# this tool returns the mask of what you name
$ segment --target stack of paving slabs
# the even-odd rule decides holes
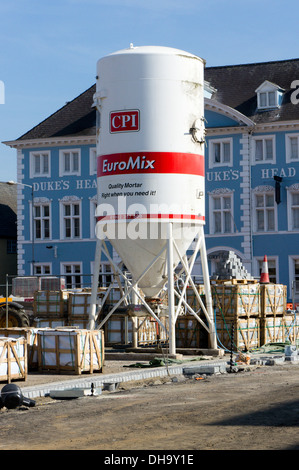
[[[25,338],[18,338],[6,337],[2,336],[4,337],[0,337],[0,382],[4,382],[9,383],[13,380],[26,380],[28,368],[27,367],[27,343]]]
[[[102,371],[104,363],[104,339],[103,330],[78,330],[70,328],[42,329],[37,332],[38,362],[38,367],[39,371],[54,371],[57,373],[70,373],[78,375],[84,372],[90,373]]]
[[[221,257],[220,262],[218,265],[218,270],[213,276],[220,280],[237,279],[237,280],[246,279],[252,279],[252,277],[243,265],[240,259],[233,251],[225,252]]]
[[[68,307],[67,303],[69,294],[62,290],[57,291],[39,291],[35,292],[34,297],[34,301],[33,306],[35,327],[40,328],[47,328],[45,327],[53,328],[67,326],[67,311]]]
[[[269,343],[285,342],[289,341],[294,344],[299,340],[299,326],[298,315],[294,312],[288,312],[286,306],[286,286],[278,284],[266,284],[261,286],[261,302],[262,306],[261,313],[261,345]]]
[[[215,314],[216,329],[220,345],[225,348],[231,349],[232,344],[234,349],[243,350],[248,350],[260,346],[260,328],[261,320],[260,316],[261,308],[261,291],[260,284],[255,282],[243,283],[235,283],[230,284],[226,283],[220,283],[215,285],[211,285],[211,290]]]

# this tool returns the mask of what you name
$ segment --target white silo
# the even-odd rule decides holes
[[[207,316],[212,347],[216,348],[210,297],[210,291],[203,228],[205,221],[204,132],[204,60],[184,51],[163,47],[131,47],[114,53],[99,60],[97,64],[97,81],[94,99],[98,114],[97,138],[98,182],[97,236],[99,240],[96,253],[95,277],[99,263],[99,252],[102,248],[102,241],[107,238],[123,261],[133,278],[133,290],[137,285],[147,297],[155,297],[168,284],[170,354],[175,352],[174,328],[176,316],[174,304],[174,288],[173,283],[174,269],[181,263],[190,282],[190,266],[185,266],[186,254],[195,238],[201,255],[207,303]],[[90,327],[94,327],[97,278],[94,282]],[[192,266],[197,252],[191,262]]]

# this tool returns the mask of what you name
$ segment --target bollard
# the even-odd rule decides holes
[[[32,407],[35,406],[35,401],[25,397],[23,395],[20,388],[14,384],[8,384],[3,387],[1,391],[0,402],[0,408],[1,405],[9,409],[13,409],[18,407],[24,405],[28,407]]]

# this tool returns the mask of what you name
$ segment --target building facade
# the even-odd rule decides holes
[[[205,235],[211,275],[216,274],[222,254],[234,251],[251,275],[259,278],[263,259],[267,255],[270,280],[288,286],[288,300],[299,301],[299,94],[299,59],[222,67],[210,67],[205,70],[206,168],[206,216]],[[17,149],[18,187],[18,275],[41,274],[65,275],[68,286],[90,285],[95,249],[96,165],[96,111],[92,106],[95,85],[79,96],[15,141],[5,143]],[[110,280],[110,265],[103,259],[102,268],[104,284]],[[195,275],[201,275],[200,263],[195,266]]]

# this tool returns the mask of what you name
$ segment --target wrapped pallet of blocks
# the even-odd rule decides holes
[[[124,315],[112,314],[103,326],[105,335],[105,344],[109,345],[118,344],[127,344],[132,342],[132,319],[128,315]]]
[[[51,370],[58,373],[63,372],[67,372],[79,375],[84,372],[92,373],[97,372],[101,372],[104,362],[104,339],[103,330],[90,330],[66,328],[48,329],[38,331],[38,367],[39,371]]]
[[[195,317],[191,315],[183,315],[178,317],[176,323],[176,343],[177,347],[182,348],[195,348],[204,347],[201,343],[200,345],[201,328],[203,328]]]
[[[249,350],[260,346],[260,326],[261,328],[260,314],[261,310],[260,287],[260,283],[239,283],[235,282],[230,284],[223,283],[211,286],[215,315],[216,332],[220,343],[225,348],[230,349],[233,342],[233,347],[242,350]]]
[[[70,293],[68,299],[68,324],[71,326],[77,326],[83,329],[87,328],[89,321],[89,316],[91,293],[89,292],[81,292],[77,293]]]
[[[286,314],[287,294],[287,288],[285,285],[277,284],[265,284],[261,286],[261,311],[263,317],[270,316],[280,316]]]
[[[36,327],[40,328],[44,328],[48,327],[51,328],[62,327],[67,325],[67,305],[68,293],[61,290],[59,291],[39,291],[35,292],[34,297],[33,312],[34,310],[34,322]]]
[[[286,315],[283,317],[284,329],[284,342],[288,341],[294,345],[297,345],[299,348],[299,315],[296,311],[293,315]]]
[[[27,376],[27,343],[25,338],[20,338],[0,337],[0,382],[4,381],[9,383],[13,380],[26,380]]]
[[[37,363],[37,333],[38,329],[31,327],[14,327],[10,328],[0,328],[0,337],[8,337],[16,339],[23,338],[26,340],[27,348],[27,358],[28,370],[33,370],[37,369],[38,364]]]
[[[260,295],[260,283],[253,283],[243,284],[219,284],[211,286],[211,291],[215,308],[216,314],[223,318],[232,317],[256,317],[260,315],[261,308]]]
[[[270,317],[266,316],[261,319],[262,326],[261,329],[261,345],[269,343],[285,342],[289,342],[295,345],[297,344],[299,345],[299,317],[295,314],[293,315],[276,315]]]
[[[233,350],[237,349],[247,351],[260,346],[260,318],[233,318],[233,317],[225,319],[217,317],[216,320],[216,330],[220,345],[229,350],[230,350],[233,345]]]

